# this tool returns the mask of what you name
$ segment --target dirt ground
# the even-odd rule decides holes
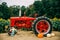
[[[60,32],[54,31],[52,32],[56,34],[56,36],[54,37],[49,38],[45,37],[41,38],[36,37],[34,33],[31,31],[23,31],[19,30],[17,34],[13,37],[7,35],[9,34],[5,33],[0,34],[0,40],[60,40]]]

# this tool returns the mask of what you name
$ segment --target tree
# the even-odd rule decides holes
[[[48,0],[42,0],[43,6],[45,8],[42,8],[46,10],[44,10],[46,15],[46,16],[50,18],[54,18],[55,14],[54,16],[54,8],[52,6],[52,1]]]
[[[45,9],[43,5],[42,1],[36,1],[33,3],[35,11],[40,15],[38,16],[41,16],[45,14]]]
[[[34,5],[32,4],[33,5],[28,5],[30,6],[26,8],[26,16],[31,16],[32,17],[35,11],[34,9]]]
[[[10,18],[10,15],[8,7],[6,2],[3,2],[1,5],[1,11],[3,14],[3,18],[6,19]]]
[[[14,17],[15,16],[19,16],[19,9],[16,5],[16,8],[13,8]]]
[[[50,1],[45,3],[49,3],[50,7],[49,5],[49,9],[47,5],[47,8],[50,10],[46,12],[47,14],[47,17],[52,18],[56,17],[59,18],[60,16],[59,12],[60,12],[59,10],[60,8],[59,4],[60,6],[59,1],[60,0],[48,0]],[[47,13],[47,12],[48,12],[49,13]]]
[[[26,10],[26,16],[30,16],[28,15],[31,14],[31,11],[28,7]]]
[[[56,15],[54,15],[58,18],[60,18],[60,0],[56,0],[55,3],[55,11]]]
[[[22,6],[21,8],[21,12],[22,16],[23,16],[26,9],[25,6]]]
[[[3,13],[0,12],[0,18],[2,18],[3,17]]]
[[[9,12],[12,18],[13,15],[14,16],[19,16],[19,14],[20,6],[13,5],[15,6],[10,6],[9,8]]]
[[[59,18],[60,16],[59,12],[60,14],[60,9],[59,11],[60,7],[59,4],[60,6],[59,2],[60,4],[59,0],[43,0],[41,1],[35,1],[33,4],[36,12],[37,11],[38,12],[40,16],[44,15],[50,18],[54,18],[55,17]]]

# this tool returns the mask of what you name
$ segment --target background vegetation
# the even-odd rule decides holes
[[[21,10],[21,15],[23,16],[25,11],[26,14],[24,15],[28,16],[32,16],[33,18],[34,13],[37,13],[39,17],[40,16],[45,16],[50,18],[51,20],[52,18],[51,22],[52,20],[53,27],[55,30],[59,30],[60,32],[59,28],[60,30],[60,18],[59,20],[60,16],[60,13],[59,15],[60,11],[60,0],[44,0],[40,1],[36,1],[32,4],[28,6],[30,7],[25,7],[24,4],[21,8],[19,4],[18,6],[14,5],[9,7],[8,6],[6,2],[4,2],[1,4],[0,5],[0,33],[3,32],[4,29],[6,25],[9,25],[10,21],[8,21],[9,18],[13,16],[19,16],[19,10]],[[2,18],[2,19],[1,20],[1,18]]]
[[[19,16],[19,11],[20,9],[23,17],[25,11],[26,15],[27,16],[31,16],[35,13],[36,13],[40,16],[43,16],[44,15],[50,18],[54,18],[55,17],[60,18],[60,13],[59,15],[60,11],[60,1],[58,0],[44,0],[40,1],[36,1],[28,7],[25,7],[24,4],[21,8],[19,4],[18,6],[15,5],[8,7],[6,2],[4,2],[1,4],[0,5],[0,18],[7,19],[11,17],[12,16]]]

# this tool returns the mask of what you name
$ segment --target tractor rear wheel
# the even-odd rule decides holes
[[[48,19],[50,18],[44,17],[39,17],[34,21],[33,26],[33,30],[36,35],[40,33],[43,33],[44,36],[48,35],[47,34],[52,32],[52,25],[50,20]]]

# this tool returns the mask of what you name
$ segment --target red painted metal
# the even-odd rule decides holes
[[[36,19],[35,18],[29,17],[23,16],[25,17],[11,17],[10,19],[11,21],[10,26],[12,27],[17,26],[19,28],[23,28],[21,27],[27,28],[31,28],[32,24],[32,21]]]
[[[46,21],[42,20],[43,21],[39,21],[36,26],[37,29],[40,33],[47,32],[49,25]]]

